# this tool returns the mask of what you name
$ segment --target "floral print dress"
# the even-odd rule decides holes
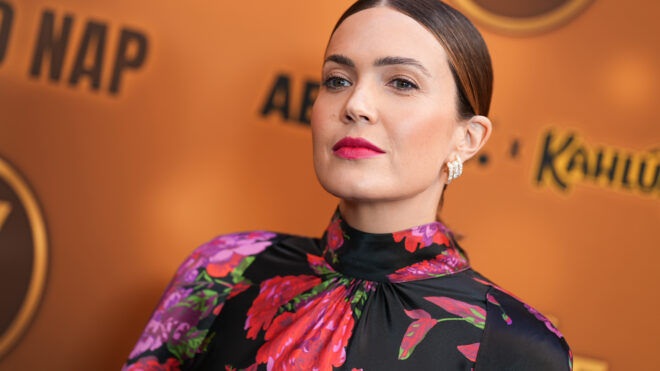
[[[150,370],[337,370],[359,371],[394,370],[572,370],[572,354],[564,337],[545,316],[471,268],[466,255],[449,230],[440,221],[393,233],[376,234],[359,231],[346,223],[337,208],[321,239],[264,231],[252,231],[219,236],[198,248],[181,264],[124,366],[125,371]]]

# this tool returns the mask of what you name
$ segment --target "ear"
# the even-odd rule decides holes
[[[485,144],[489,138],[492,132],[492,123],[486,116],[476,115],[465,121],[463,125],[459,125],[458,135],[456,147],[456,150],[463,162],[464,162],[473,157]]]

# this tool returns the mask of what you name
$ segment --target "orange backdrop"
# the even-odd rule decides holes
[[[289,0],[248,3],[235,1],[159,2],[58,0],[0,0],[2,22],[12,19],[3,57],[0,33],[0,154],[22,173],[40,202],[47,227],[50,252],[47,279],[40,306],[22,337],[0,358],[0,370],[116,370],[122,365],[176,267],[193,248],[219,234],[259,228],[317,237],[324,230],[337,202],[317,182],[312,166],[311,135],[304,111],[318,83],[323,51],[333,24],[350,0]],[[565,24],[537,34],[508,34],[478,22],[494,58],[495,86],[492,114],[495,130],[480,159],[467,162],[463,176],[447,189],[443,219],[458,232],[475,268],[555,319],[577,357],[603,361],[612,370],[646,370],[659,346],[660,323],[652,310],[660,304],[658,261],[660,257],[660,180],[653,176],[660,163],[660,127],[654,122],[660,88],[660,22],[660,2],[597,0]],[[68,42],[49,50],[39,40],[52,20],[56,32],[69,24]],[[263,111],[277,80],[280,84],[272,102],[281,109]]]

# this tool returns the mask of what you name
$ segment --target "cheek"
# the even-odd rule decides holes
[[[336,114],[333,113],[331,102],[321,93],[317,98],[312,108],[311,119],[311,126],[314,160],[317,165],[319,161],[327,161],[328,149],[329,143],[332,139],[333,135],[333,123],[335,120]]]
[[[315,161],[317,156],[321,148],[321,144],[326,134],[325,130],[327,126],[323,124],[323,120],[319,119],[317,110],[311,115],[311,127],[312,137],[313,153]]]
[[[328,152],[334,143],[329,142],[339,140],[343,125],[340,119],[340,114],[343,103],[342,97],[336,94],[329,94],[321,91],[318,95],[312,108],[311,115],[311,126],[314,149],[314,154]]]
[[[449,118],[442,114],[434,114],[423,117],[415,117],[414,122],[410,120],[405,121],[395,127],[390,134],[401,161],[400,165],[409,169],[417,171],[421,168],[436,172],[439,171],[445,157],[449,149],[450,129],[452,122]]]

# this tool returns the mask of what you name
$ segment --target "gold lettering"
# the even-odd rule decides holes
[[[607,151],[607,150],[603,148],[599,148],[597,151],[597,156],[595,168],[593,173],[593,177],[597,180],[601,182],[602,185],[612,185],[617,171],[617,167],[619,162],[619,154],[614,150]],[[610,161],[604,160],[606,159]]]
[[[639,166],[639,170],[637,178],[637,185],[640,190],[645,193],[652,192],[655,188],[660,178],[660,156],[643,156],[640,160]]]
[[[609,368],[607,363],[603,361],[579,356],[575,356],[574,359],[573,371],[607,371]]]
[[[556,139],[552,130],[549,130],[546,134],[537,171],[536,180],[537,184],[541,185],[547,178],[550,183],[553,183],[563,190],[568,188],[567,179],[563,179],[560,169],[562,164],[562,156],[567,149],[571,146],[575,138],[574,134],[569,134],[562,142],[560,139]],[[553,146],[554,142],[560,142]]]
[[[590,146],[583,143],[579,135],[571,131],[562,136],[549,129],[544,136],[539,164],[536,173],[536,184],[540,186],[547,184],[553,185],[562,191],[567,191],[575,184],[590,181],[599,186],[626,192],[634,191],[646,195],[651,194],[660,189],[660,148],[648,151],[631,152],[607,146]]]
[[[0,230],[2,230],[3,225],[6,220],[8,217],[11,211],[11,204],[8,202],[4,201],[0,201]]]

